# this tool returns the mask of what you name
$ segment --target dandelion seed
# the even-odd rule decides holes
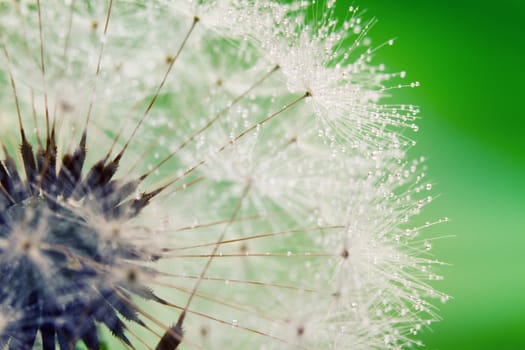
[[[385,95],[406,73],[386,73],[385,66],[371,64],[374,51],[394,41],[372,48],[368,34],[375,21],[366,22],[353,6],[345,20],[335,20],[336,2],[282,4],[269,1],[116,1],[9,1],[0,4],[0,36],[2,49],[0,113],[3,159],[0,163],[0,349],[72,349],[82,343],[91,350],[111,341],[111,348],[172,350],[185,348],[336,349],[397,349],[418,344],[417,333],[439,318],[430,300],[448,298],[426,284],[426,280],[441,280],[432,267],[439,263],[429,255],[431,239],[417,240],[421,227],[411,227],[410,218],[432,199],[421,161],[406,161],[405,151],[413,142],[402,135],[405,129],[416,130],[417,107],[384,103]]]

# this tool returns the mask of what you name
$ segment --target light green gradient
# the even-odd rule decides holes
[[[448,216],[451,222],[431,228],[435,235],[456,237],[435,241],[433,251],[438,258],[453,265],[442,269],[445,280],[434,285],[454,298],[439,308],[444,321],[433,325],[432,331],[425,331],[422,336],[428,349],[454,350],[483,349],[514,350],[525,349],[525,204],[525,117],[524,113],[525,45],[523,22],[525,18],[525,1],[480,2],[476,1],[416,1],[364,0],[356,3],[380,20],[370,33],[376,44],[392,37],[398,37],[395,46],[382,49],[378,54],[380,60],[387,63],[387,70],[407,70],[407,80],[422,81],[419,89],[403,89],[395,97],[421,106],[420,132],[414,136],[418,143],[412,153],[427,155],[430,178],[436,182],[435,191],[440,195],[423,213],[422,221]]]

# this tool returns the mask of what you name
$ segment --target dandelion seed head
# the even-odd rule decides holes
[[[82,169],[82,165],[77,157],[68,154],[63,159],[70,158],[73,162],[64,161],[59,169],[55,168],[56,150],[53,139],[48,139],[46,150],[39,149],[36,158],[24,137],[22,147],[25,180],[21,180],[22,171],[14,163],[6,149],[5,159],[0,166],[0,179],[2,186],[0,225],[2,274],[2,290],[0,296],[2,303],[20,315],[18,319],[5,321],[2,334],[3,342],[14,348],[29,347],[35,342],[36,332],[40,332],[42,344],[55,344],[55,334],[62,349],[68,344],[82,339],[88,347],[98,348],[98,339],[95,323],[105,324],[113,334],[125,343],[130,343],[124,332],[125,326],[119,317],[140,323],[134,311],[118,293],[126,295],[122,288],[149,299],[154,298],[149,288],[139,283],[144,267],[133,265],[157,259],[144,245],[138,244],[138,236],[125,223],[138,214],[140,207],[132,204],[137,202],[126,200],[130,193],[130,187],[111,180],[112,174],[109,166],[94,165],[87,176],[82,181],[78,176]],[[86,151],[77,151],[76,156]]]
[[[335,17],[337,2],[283,4],[270,1],[222,1],[190,2],[170,0],[97,2],[52,0],[44,2],[23,1],[0,4],[1,45],[0,84],[7,93],[0,94],[0,139],[4,148],[0,171],[0,255],[2,274],[0,291],[0,348],[68,349],[79,341],[94,350],[109,338],[125,349],[157,346],[158,350],[176,350],[180,345],[198,348],[256,348],[397,349],[418,345],[417,334],[439,318],[430,300],[447,298],[426,283],[441,279],[431,253],[433,242],[419,233],[440,220],[417,226],[411,221],[433,198],[422,161],[407,162],[406,150],[414,145],[405,130],[417,131],[417,106],[385,103],[390,89],[419,85],[403,82],[406,72],[390,73],[384,64],[375,63],[375,52],[391,42],[376,45],[369,35],[374,22],[353,6],[344,20]]]

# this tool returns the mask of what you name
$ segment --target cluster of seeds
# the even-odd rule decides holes
[[[419,227],[410,221],[432,199],[422,160],[408,161],[406,152],[413,144],[405,130],[416,130],[417,106],[389,103],[389,89],[420,84],[402,82],[407,73],[387,73],[384,65],[374,63],[374,52],[393,43],[374,44],[368,33],[375,20],[365,21],[357,7],[346,8],[344,20],[337,17],[341,10],[334,1],[284,4],[270,1],[147,1],[23,0],[0,2],[0,41],[2,50],[0,70],[0,139],[3,150],[0,172],[0,349],[99,349],[108,342],[112,348],[165,350],[225,348],[292,349],[399,349],[419,343],[414,335],[438,318],[430,299],[447,299],[425,282],[442,278],[432,268],[439,262],[430,255],[431,242],[421,239],[421,230],[442,220]]]

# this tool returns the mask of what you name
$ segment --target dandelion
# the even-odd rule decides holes
[[[406,73],[388,73],[372,59],[381,45],[373,46],[367,34],[374,21],[364,21],[358,9],[350,6],[346,20],[335,19],[335,2],[283,4],[269,1],[222,1],[218,2],[49,0],[0,2],[0,40],[2,49],[0,113],[3,159],[0,165],[0,349],[72,349],[82,345],[95,350],[110,342],[111,348],[172,350],[197,348],[324,349],[399,349],[419,344],[417,332],[439,318],[430,299],[447,299],[425,282],[441,278],[432,269],[438,262],[430,254],[431,242],[418,239],[421,228],[410,222],[431,199],[422,159],[409,161],[405,153],[412,144],[404,129],[416,129],[417,106],[384,103],[389,89],[419,84],[398,82]]]

